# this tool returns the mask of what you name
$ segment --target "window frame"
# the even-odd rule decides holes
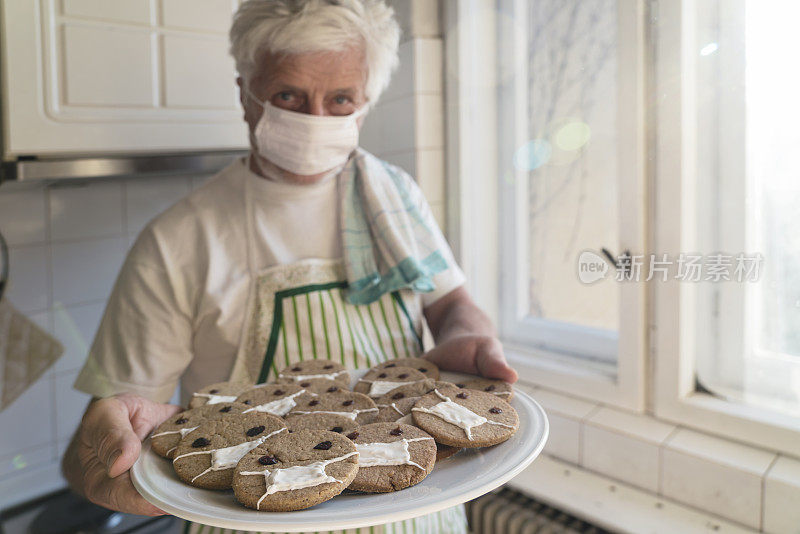
[[[681,251],[693,251],[698,239],[697,192],[696,63],[697,59],[696,20],[692,2],[653,1],[650,8],[657,9],[658,29],[655,40],[655,94],[659,95],[654,104],[655,117],[654,220],[654,249],[675,259]],[[752,445],[800,457],[800,420],[794,417],[717,397],[696,389],[697,326],[694,312],[698,303],[703,300],[698,284],[682,283],[673,279],[653,285],[654,413],[659,418]]]
[[[520,9],[524,0],[447,0],[445,4],[445,51],[448,65],[446,76],[448,160],[448,230],[455,253],[466,273],[470,292],[497,324],[508,324],[508,315],[501,303],[513,299],[509,306],[518,306],[507,283],[501,284],[498,274],[517,260],[506,255],[512,247],[500,247],[500,236],[516,235],[507,228],[514,220],[502,216],[499,171],[499,147],[485,144],[486,137],[498,138],[498,99],[520,90],[519,84],[525,82],[523,57],[518,52],[514,58],[519,70],[502,85],[497,85],[497,54],[510,52],[499,49],[496,37],[498,30],[497,6],[507,13]],[[621,290],[617,363],[613,365],[590,361],[595,355],[576,346],[577,359],[520,343],[520,336],[510,335],[507,327],[501,334],[508,360],[525,382],[559,388],[563,391],[638,412],[645,409],[645,380],[647,368],[647,330],[646,283],[619,284]],[[638,0],[633,4],[617,5],[617,16],[621,45],[617,47],[619,72],[633,73],[619,84],[617,118],[620,135],[618,154],[620,185],[618,189],[619,210],[620,248],[635,251],[646,251],[648,200],[646,182],[645,82],[644,61],[646,46],[644,0]]]

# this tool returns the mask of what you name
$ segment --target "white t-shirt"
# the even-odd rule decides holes
[[[332,175],[314,185],[297,185],[268,180],[251,172],[244,158],[232,164],[151,222],[141,233],[123,265],[111,295],[87,361],[76,382],[75,388],[98,397],[129,391],[163,403],[171,397],[179,381],[186,392],[229,378],[242,337],[251,282],[249,253],[254,253],[253,264],[258,270],[308,259],[340,259],[342,255],[337,176]],[[435,291],[419,295],[425,307],[464,283],[464,275],[457,266],[443,237],[439,247],[452,267],[434,276]],[[253,207],[254,251],[249,251],[246,235],[245,185],[248,180]]]

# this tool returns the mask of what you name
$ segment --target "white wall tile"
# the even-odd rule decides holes
[[[417,92],[434,93],[443,93],[443,42],[441,39],[421,38],[416,38],[411,42],[414,49],[414,89]]]
[[[383,159],[401,168],[415,178],[417,178],[416,155],[415,151],[407,151],[379,156]]]
[[[105,301],[91,304],[65,307],[59,305],[53,309],[54,336],[64,345],[65,351],[53,367],[56,373],[78,370],[83,366],[105,308]]]
[[[634,414],[606,407],[603,407],[595,412],[587,419],[587,423],[615,432],[629,435],[639,440],[658,445],[662,444],[675,429],[674,425],[663,423],[651,417]]]
[[[415,133],[414,120],[412,120],[415,101],[413,95],[391,101],[381,102],[368,114],[361,129],[360,142],[365,149],[375,154],[388,154],[414,150],[415,146]]]
[[[415,76],[415,58],[414,54],[415,48],[415,40],[410,40],[400,44],[398,51],[399,64],[397,69],[393,75],[389,85],[379,99],[379,103],[393,100],[402,97],[410,95],[414,92]]]
[[[670,437],[667,447],[723,465],[729,466],[738,470],[743,470],[759,476],[763,476],[776,457],[774,453],[755,448],[687,429],[682,428]]]
[[[51,238],[53,241],[122,235],[123,231],[122,200],[122,187],[120,182],[92,182],[84,184],[54,187],[49,190],[50,200]]]
[[[53,398],[52,379],[44,377],[38,380],[19,396],[13,403],[0,413],[0,426],[3,430],[0,434],[0,455],[6,456],[20,453],[32,448],[50,444],[54,441],[53,425],[54,419],[53,408],[54,402]]]
[[[514,387],[519,387],[530,394],[537,402],[543,406],[548,413],[552,412],[566,416],[576,420],[582,420],[597,409],[597,405],[586,401],[540,388],[533,389],[523,384],[520,384]]]
[[[87,406],[91,396],[73,389],[73,385],[79,372],[75,371],[62,374],[54,378],[55,388],[56,437],[58,440],[69,439],[73,434],[81,420],[83,414]]]
[[[416,151],[416,171],[415,176],[428,202],[439,203],[444,204],[446,200],[445,195],[446,184],[445,183],[445,157],[443,149],[434,149],[430,150],[420,150]]]
[[[654,444],[586,423],[583,428],[582,457],[583,466],[587,468],[644,489],[654,492],[658,491],[659,465],[659,446]]]
[[[666,497],[686,504],[742,523],[752,528],[758,529],[760,525],[762,486],[761,476],[676,450],[665,447],[662,451],[662,477],[661,482],[662,494]]]
[[[10,302],[18,309],[23,312],[28,312],[45,309],[49,306],[49,290],[47,256],[47,247],[43,245],[32,245],[17,247],[9,247],[9,278],[6,295]]]
[[[411,30],[414,37],[432,37],[441,35],[440,18],[440,4],[439,0],[406,0],[411,2]]]
[[[44,464],[52,462],[55,455],[56,454],[54,444],[50,443],[41,446],[26,448],[16,453],[0,456],[0,480],[6,476],[37,468]],[[3,503],[0,503],[1,508]]]
[[[764,531],[773,534],[781,534],[785,533],[800,534],[800,460],[781,456],[776,461],[767,475],[764,488],[764,520],[763,527]]]
[[[127,238],[119,237],[54,244],[52,248],[53,283],[53,303],[66,306],[94,301],[107,298],[123,261],[127,245]]]
[[[547,412],[547,416],[549,424],[549,435],[545,446],[544,451],[563,460],[578,464],[580,459],[580,422],[576,420],[551,412]]]
[[[414,110],[415,116],[415,148],[419,149],[444,148],[444,104],[442,95],[418,94],[415,97],[416,109]],[[406,116],[406,122],[410,122]]]
[[[4,184],[0,192],[0,229],[9,246],[33,243],[40,243],[46,241],[45,189],[41,186],[30,187],[23,189],[14,189],[8,190],[8,185]]]
[[[128,234],[138,234],[149,221],[189,193],[191,189],[191,181],[186,177],[160,177],[156,178],[131,179],[126,182],[126,202],[127,230]]]

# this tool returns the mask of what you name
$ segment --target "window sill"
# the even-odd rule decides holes
[[[774,451],[752,447],[730,440],[697,432],[650,416],[631,413],[528,384],[524,373],[518,388],[527,392],[545,408],[550,424],[550,437],[545,447],[546,453],[597,475],[625,483],[652,496],[657,496],[703,512],[724,518],[742,527],[770,532],[787,531],[783,526],[800,524],[800,510],[785,503],[800,502],[800,460]]]

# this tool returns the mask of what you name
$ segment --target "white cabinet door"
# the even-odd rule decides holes
[[[234,63],[228,52],[227,31],[239,0],[2,0],[3,122],[4,159],[27,155],[50,156],[77,154],[165,153],[200,150],[245,148],[249,143],[238,98]]]

